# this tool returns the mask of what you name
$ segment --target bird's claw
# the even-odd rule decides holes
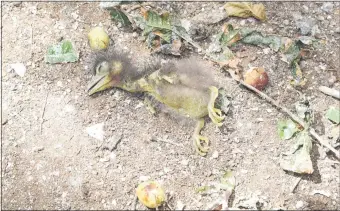
[[[208,146],[209,142],[208,138],[197,134],[195,134],[193,138],[195,150],[202,156],[205,156],[207,153],[209,148]],[[202,143],[203,140],[203,145]]]
[[[209,86],[210,94],[210,98],[208,106],[208,114],[211,120],[218,126],[222,126],[223,123],[221,122],[223,121],[225,117],[222,114],[221,110],[214,107],[216,98],[218,97],[218,90],[215,86],[211,86],[210,88]]]
[[[207,154],[208,150],[209,141],[208,138],[201,135],[200,134],[201,129],[204,127],[204,119],[199,119],[201,120],[198,120],[193,136],[193,144],[195,148],[195,149],[201,156],[205,156]]]

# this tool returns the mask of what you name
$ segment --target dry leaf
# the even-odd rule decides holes
[[[224,7],[228,15],[229,16],[233,16],[245,18],[252,17],[254,17],[262,21],[266,20],[266,17],[265,8],[263,4],[254,4],[247,2],[227,2]]]

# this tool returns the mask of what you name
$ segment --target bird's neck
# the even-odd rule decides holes
[[[147,76],[134,81],[127,81],[120,86],[120,88],[129,92],[134,92],[132,93],[139,92],[146,92],[151,94],[155,92],[156,88],[159,83],[158,75],[158,71],[157,71]]]

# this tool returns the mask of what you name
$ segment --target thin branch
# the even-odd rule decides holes
[[[327,95],[329,95],[335,98],[340,99],[340,91],[338,90],[332,89],[328,87],[324,86],[320,86],[319,89],[322,92]]]
[[[294,185],[291,190],[291,193],[295,193],[294,192],[296,188],[300,182],[302,178],[303,177],[301,177],[297,178],[297,179],[294,184]]]
[[[323,140],[315,131],[313,128],[309,128],[311,129],[309,131],[312,136],[320,142],[320,144],[326,147],[334,153],[337,157],[338,158],[340,158],[340,154],[339,151],[332,147],[328,142]]]
[[[42,113],[41,118],[40,129],[40,133],[42,133],[42,126],[44,122],[44,115],[47,103],[48,95],[50,93],[47,93],[45,100],[45,101]]]

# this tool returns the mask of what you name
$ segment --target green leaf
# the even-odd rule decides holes
[[[185,28],[177,24],[175,24],[175,21],[172,16],[168,13],[167,12],[160,15],[150,10],[146,10],[148,11],[143,11],[144,21],[144,22],[139,19],[134,19],[137,20],[139,26],[144,28],[143,35],[147,36],[151,33],[157,31],[157,32],[161,32],[160,37],[164,40],[169,44],[172,44],[172,40],[177,40],[172,33],[173,32],[185,40],[189,43],[190,43],[195,47],[201,49],[201,47],[195,42],[192,39],[185,29]],[[167,49],[170,46],[166,46]],[[152,34],[152,38],[154,38]],[[150,40],[149,38],[149,42],[150,44]],[[179,45],[174,45],[177,46]]]
[[[292,153],[285,158],[282,158],[280,162],[280,166],[285,170],[294,172],[299,173],[303,173],[312,174],[314,170],[313,169],[313,165],[311,159],[310,154],[312,147],[312,141],[310,136],[308,134],[308,130],[307,132],[306,130],[301,132],[295,140],[295,144],[292,146],[293,150],[293,153]]]
[[[110,11],[111,18],[115,20],[120,22],[123,26],[127,26],[132,24],[131,23],[127,16],[126,16],[124,12],[117,8],[112,8]]]
[[[265,36],[261,33],[256,31],[251,32],[243,31],[243,35],[247,35],[243,37],[241,41],[244,43],[259,46],[263,45],[264,46],[268,46],[272,49],[277,52],[280,49],[281,45],[281,38],[276,36]]]
[[[149,10],[145,12],[144,15],[146,22],[147,25],[153,28],[166,29],[170,30],[173,28],[171,27],[170,14],[168,13],[164,13],[160,15],[157,14],[157,13],[150,10]]]
[[[282,121],[279,121],[278,126],[278,132],[281,139],[286,140],[291,138],[298,130],[298,129],[295,123],[290,119]]]
[[[326,115],[327,118],[333,122],[337,124],[339,124],[340,122],[340,110],[333,107],[330,107],[327,112]]]
[[[60,63],[75,62],[78,60],[79,56],[79,55],[73,47],[72,43],[69,41],[65,40],[53,46],[48,47],[47,54],[45,57],[45,61],[48,63],[54,64],[55,63]]]

